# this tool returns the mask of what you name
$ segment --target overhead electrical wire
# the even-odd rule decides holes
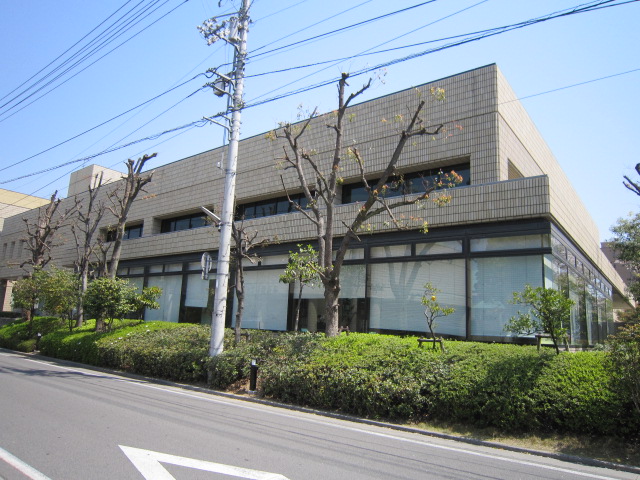
[[[152,22],[89,64],[84,67],[26,105],[9,115],[6,114],[18,106],[44,89],[48,87],[100,50],[111,43],[127,31],[121,28],[118,34],[104,41],[98,46],[85,55],[45,84],[28,95],[15,103],[0,113],[0,117],[4,116],[0,121],[3,122],[17,113],[58,88],[73,78],[127,43],[189,1],[190,0],[183,0],[181,3]],[[152,14],[171,0],[166,0],[164,3],[127,28],[127,30],[136,25],[145,18]],[[12,102],[25,93],[22,93],[4,104],[0,106],[1,109],[7,106]],[[57,67],[54,71],[47,74],[46,78],[61,67]],[[70,61],[68,60],[61,65],[64,65]],[[34,86],[43,81],[39,80]]]
[[[260,49],[248,52],[248,57],[252,60],[258,57],[280,51],[291,47],[300,45],[355,28],[402,13],[406,12],[419,7],[436,2],[437,0],[427,0],[427,1],[398,10],[352,24],[301,40],[279,47],[260,53],[253,53]]]
[[[396,40],[416,31],[447,19],[464,12],[472,8],[474,8],[484,3],[489,0],[483,0],[475,4],[464,8],[440,18],[426,24],[410,32],[405,33],[387,41],[351,56],[351,58],[357,58],[368,53],[369,51],[378,47]],[[260,96],[256,97],[256,100],[276,91],[305,79],[342,62],[340,61],[334,61],[328,66],[299,78],[277,88],[265,93]]]
[[[124,8],[124,7],[133,0],[128,0],[113,13],[86,34],[79,40],[70,47],[66,49],[63,53],[59,55],[53,60],[43,67],[29,78],[9,92],[2,97],[0,97],[0,101],[4,100],[7,97],[22,87],[35,78],[41,73],[43,72],[75,47],[107,21],[112,17],[119,11]]]
[[[636,2],[640,0],[631,0],[615,3],[615,0],[606,0],[604,1],[587,3],[551,14],[515,24],[482,31],[483,32],[491,32],[481,36],[477,36],[404,57],[355,72],[350,76],[357,76],[381,68],[381,65],[391,65],[412,59],[430,53],[502,33],[515,29],[570,15],[592,11]],[[198,120],[187,124],[177,127],[115,147],[111,147],[96,154],[78,159],[47,169],[2,182],[2,184],[42,173],[90,159],[146,141],[158,138],[167,134],[189,128],[205,126],[208,120]],[[245,109],[254,107],[299,93],[336,82],[335,78],[258,102],[248,103],[244,106]],[[569,88],[638,71],[640,68],[618,73],[540,93],[531,95],[523,98],[528,98]],[[223,116],[225,112],[221,112],[210,117],[213,118]],[[67,142],[82,134],[78,135],[59,144],[57,146]],[[135,107],[114,118],[121,116],[138,107]],[[34,156],[50,151],[54,146]],[[13,164],[14,166],[33,157],[29,158]],[[97,128],[110,120],[93,128],[87,131]]]
[[[367,67],[350,73],[351,78],[399,63],[461,45],[529,26],[555,19],[581,13],[585,13],[611,7],[619,6],[640,1],[640,0],[627,0],[623,2],[613,3],[617,0],[601,0],[594,2],[590,2],[542,16],[513,24],[489,29],[475,33],[451,37],[455,38],[464,37],[460,40],[436,47],[375,65],[371,67]],[[284,98],[337,82],[339,77],[334,78],[288,92],[257,102],[256,100],[267,94],[256,97],[247,102],[245,108],[248,108]],[[422,43],[433,43],[432,41]],[[274,89],[270,93],[278,90]],[[296,82],[290,82],[289,85]]]
[[[0,172],[12,167],[16,166],[50,151],[75,139],[109,123],[112,121],[125,115],[169,93],[192,81],[200,76],[206,74],[200,73],[190,79],[172,88],[125,111],[105,121],[71,137],[59,143],[39,152],[21,160],[4,167],[0,168]],[[203,90],[201,88],[196,91]]]

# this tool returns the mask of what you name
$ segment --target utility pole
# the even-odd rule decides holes
[[[225,41],[234,47],[234,54],[233,71],[227,76],[218,74],[220,81],[214,83],[214,92],[218,93],[220,84],[230,84],[233,90],[230,107],[231,115],[229,130],[230,134],[225,172],[224,196],[221,215],[220,228],[220,244],[218,253],[215,294],[214,301],[214,311],[212,315],[211,336],[209,352],[210,357],[218,355],[223,352],[223,346],[229,277],[230,255],[230,249],[234,210],[236,177],[238,150],[238,144],[240,135],[241,111],[244,105],[243,101],[244,71],[246,58],[250,0],[242,0],[242,5],[237,15],[216,25],[216,20],[212,19],[199,28],[210,45],[220,39]]]

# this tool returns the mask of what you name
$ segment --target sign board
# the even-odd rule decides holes
[[[211,270],[213,264],[213,260],[209,253],[205,252],[202,256],[201,260],[202,274],[202,279],[204,280],[208,280],[209,278],[209,273]]]

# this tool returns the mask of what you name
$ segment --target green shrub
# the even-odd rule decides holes
[[[168,324],[164,322],[153,322],[117,330],[96,340],[97,353],[100,365],[139,374],[178,381],[206,381],[210,327],[190,324]]]
[[[41,332],[42,336],[54,331],[64,325],[57,317],[35,317],[32,321],[31,329],[27,322],[21,319],[13,321],[0,329],[0,347],[26,352],[31,352],[35,351],[37,334]]]
[[[630,411],[626,407],[622,398],[616,394],[611,376],[607,373],[606,356],[605,352],[578,352],[574,353],[563,353],[547,362],[532,394],[534,405],[532,414],[537,420],[539,429],[605,435],[613,435],[627,429],[631,420],[629,416]]]
[[[326,339],[296,358],[273,358],[262,372],[264,394],[286,401],[313,407],[340,411],[377,418],[412,418],[429,414],[433,402],[431,386],[444,374],[446,368],[440,355],[426,349],[418,349],[414,338],[408,339],[380,335],[353,334]]]
[[[531,392],[545,363],[551,357],[548,351],[539,354],[534,347],[511,345],[504,345],[458,342],[449,342],[445,360],[449,367],[448,376],[436,386],[437,403],[434,413],[439,418],[468,423],[481,427],[494,426],[508,431],[528,430],[536,426],[529,413],[532,407]]]

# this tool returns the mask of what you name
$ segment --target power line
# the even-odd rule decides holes
[[[485,30],[491,34],[461,40],[461,41],[446,45],[398,59],[393,60],[382,65],[391,65],[443,49],[448,48],[472,41],[476,41],[499,33],[504,33],[515,28],[520,28],[553,19],[568,15],[590,11],[636,2],[637,0],[631,0],[611,5],[615,0],[607,0],[609,1],[593,2],[579,5],[571,9],[565,10],[552,14],[523,22],[493,29]],[[84,161],[138,143],[159,137],[168,133],[189,127],[198,126],[204,126],[202,119],[198,121],[148,137],[131,142],[117,147],[111,148],[97,154],[86,157],[72,162],[68,162],[54,168],[59,168],[74,162]],[[336,82],[332,79],[279,95],[259,102],[247,103],[244,108],[251,108],[299,93]],[[628,71],[615,74],[548,91],[533,95],[522,98],[528,98],[572,87],[630,73],[640,70],[640,69],[634,69]],[[371,71],[380,68],[380,65],[355,72],[352,76],[360,75]],[[29,158],[10,166],[14,166],[36,156],[51,150],[54,146]],[[70,139],[57,145],[58,146],[82,135],[82,133]],[[113,118],[115,119],[134,109],[131,109]],[[107,121],[89,130],[90,131],[109,122]],[[48,169],[43,171],[34,173],[34,175],[48,171]],[[8,183],[18,179],[13,179],[1,183]],[[1,171],[10,167],[4,167]]]
[[[111,37],[104,41],[61,73],[36,90],[1,113],[0,116],[7,115],[0,122],[2,122],[6,120],[43,97],[47,95],[110,54],[173,12],[189,0],[184,0],[177,6],[137,32],[77,72],[26,105],[9,115],[6,114],[36,94],[49,86],[80,64],[130,29],[141,21],[149,16],[171,0],[166,0],[165,2],[136,22],[131,26],[126,25],[126,30],[122,31],[122,26],[118,35],[111,34]],[[85,45],[80,51],[44,77],[35,84],[36,85],[68,63],[83,50],[87,48]],[[25,93],[26,91],[3,104],[0,108],[5,107]],[[94,40],[89,45],[96,41]]]
[[[276,52],[290,47],[295,46],[325,37],[361,26],[411,10],[437,1],[439,0],[427,0],[427,1],[408,7],[375,17],[327,32],[311,37],[260,53],[254,55],[255,51],[248,53],[253,60],[253,58]]]
[[[48,148],[26,158],[2,168],[0,168],[0,172],[12,167],[16,166],[50,151],[96,129],[142,106],[151,102],[192,81],[201,75],[206,75],[201,73],[188,80],[158,95],[107,120],[76,135]]]
[[[636,2],[640,0],[627,0],[623,2],[613,3],[617,0],[599,0],[601,1],[590,2],[546,15],[509,25],[484,30],[469,34],[453,36],[447,38],[455,38],[464,37],[460,40],[453,42],[375,65],[371,67],[367,67],[350,73],[351,78],[423,56],[493,36],[558,18],[627,4]],[[310,86],[304,87],[272,97],[260,102],[255,101],[267,94],[263,94],[246,103],[249,106],[255,106],[301,93],[337,82],[338,76],[331,79],[319,82]],[[432,40],[421,44],[437,42],[441,40]],[[290,85],[300,80],[298,79],[284,86]],[[274,92],[283,87],[280,87],[269,92]],[[356,58],[357,56],[348,58]]]

